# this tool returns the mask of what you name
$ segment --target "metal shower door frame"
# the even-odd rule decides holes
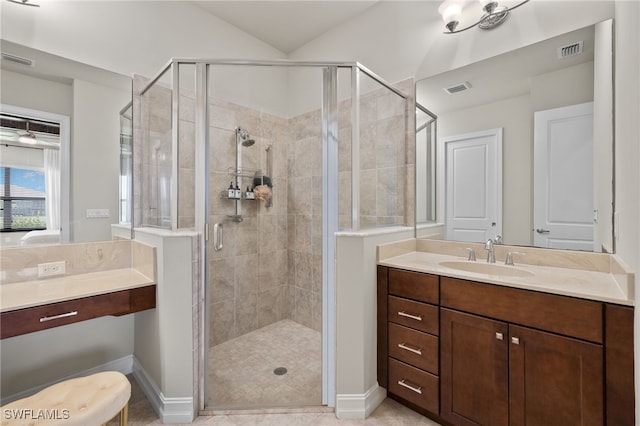
[[[207,403],[207,382],[208,378],[207,363],[209,326],[208,309],[209,247],[209,182],[209,125],[208,92],[213,82],[209,81],[209,67],[213,65],[230,65],[280,67],[310,67],[323,69],[322,139],[323,147],[323,203],[323,282],[322,301],[323,305],[322,334],[322,403],[335,408],[336,396],[336,361],[335,258],[336,234],[338,225],[338,68],[351,69],[351,96],[352,100],[351,115],[352,136],[351,159],[352,180],[351,191],[351,230],[360,230],[360,166],[360,77],[362,73],[408,102],[408,96],[392,86],[377,75],[357,62],[321,62],[278,60],[264,61],[173,58],[147,84],[141,95],[151,88],[170,68],[172,83],[172,128],[173,174],[171,196],[172,230],[178,230],[178,154],[179,80],[179,64],[195,65],[196,94],[195,117],[195,193],[204,195],[195,198],[195,229],[202,234],[198,248],[201,261],[198,270],[198,286],[196,298],[199,308],[197,322],[199,329],[197,359],[194,366],[194,376],[198,382],[197,411],[205,410]]]

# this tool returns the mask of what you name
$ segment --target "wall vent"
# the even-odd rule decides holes
[[[456,84],[452,86],[444,88],[445,91],[450,94],[453,94],[464,91],[469,90],[471,87],[470,83],[466,81],[464,81],[464,82]]]
[[[34,64],[33,60],[26,58],[2,52],[1,51],[1,55],[2,59],[7,60],[18,63],[23,65],[32,66]]]
[[[583,40],[578,42],[574,43],[564,46],[558,48],[557,51],[558,55],[558,59],[563,59],[575,56],[583,53]]]

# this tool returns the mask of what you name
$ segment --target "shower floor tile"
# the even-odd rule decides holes
[[[321,333],[289,320],[283,320],[210,348],[209,359],[209,388],[208,409],[218,410],[278,407],[299,407],[312,405],[317,406],[322,405],[322,396]],[[274,370],[281,367],[287,368],[287,372],[282,375],[275,375]]]

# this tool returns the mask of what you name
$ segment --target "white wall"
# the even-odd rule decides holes
[[[640,313],[638,307],[640,303],[640,243],[640,161],[640,28],[640,2],[630,1],[616,1],[615,27],[615,47],[616,51],[615,78],[616,83],[615,98],[615,142],[616,146],[615,155],[616,168],[615,173],[615,209],[618,217],[616,235],[616,253],[625,260],[636,273],[635,310],[635,373],[636,395],[636,423],[640,418]]]
[[[377,280],[376,263],[377,245],[413,237],[413,228],[394,227],[370,232],[352,233],[339,233],[336,239],[336,345],[337,349],[336,362],[336,416],[341,419],[362,419],[369,415],[387,394],[377,383],[377,293],[376,286]]]
[[[2,377],[0,395],[4,398],[17,393],[59,380],[64,377],[96,367],[132,354],[134,341],[133,334],[133,314],[120,317],[105,317],[37,332],[2,340],[0,347],[0,357],[2,365]]]
[[[73,100],[71,158],[71,240],[76,242],[111,240],[111,224],[118,223],[119,215],[119,155],[120,129],[119,113],[131,99],[131,92],[123,91],[82,80],[76,79],[73,82]],[[86,209],[109,209],[110,217],[97,219],[86,219]]]
[[[193,297],[193,259],[192,254],[194,233],[182,232],[173,232],[157,229],[135,229],[135,239],[150,245],[156,247],[157,283],[156,309],[137,313],[135,319],[135,357],[143,371],[137,371],[134,365],[134,373],[139,380],[150,402],[164,423],[188,423],[193,418],[197,403],[194,396],[197,384],[196,377],[197,366],[194,360],[195,351],[194,330],[199,330],[197,308],[198,297]]]
[[[70,84],[43,79],[2,69],[0,83],[0,99],[2,103],[11,105],[53,113],[62,115],[71,116],[73,109],[73,91]]]

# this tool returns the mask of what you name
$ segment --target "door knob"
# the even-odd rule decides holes
[[[537,228],[536,231],[537,233],[542,234],[550,233],[550,230],[548,230],[541,228]]]

